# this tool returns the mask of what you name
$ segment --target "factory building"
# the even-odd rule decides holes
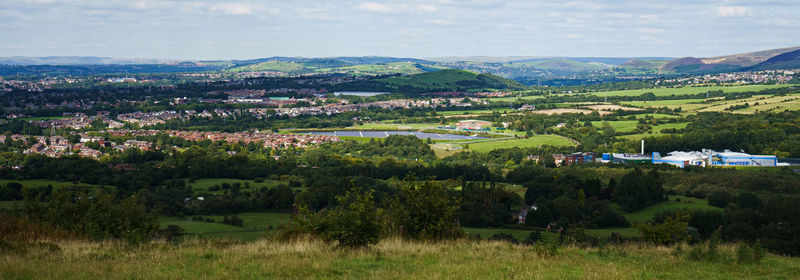
[[[704,150],[702,151],[683,152],[679,151],[671,152],[668,156],[662,157],[656,152],[653,153],[652,160],[652,164],[669,164],[683,168],[687,166],[699,166],[703,167],[716,166],[758,166],[773,167],[778,165],[777,160],[777,156],[773,155],[751,155],[746,153],[726,151],[722,152],[716,152],[712,150]]]

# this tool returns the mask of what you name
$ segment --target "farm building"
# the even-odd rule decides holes
[[[456,128],[459,130],[466,130],[470,131],[483,130],[489,130],[492,122],[477,120],[463,120],[465,121],[460,121],[456,124]]]

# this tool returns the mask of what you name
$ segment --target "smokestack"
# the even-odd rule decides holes
[[[644,139],[642,139],[641,144],[641,154],[644,154],[645,153],[644,146]]]

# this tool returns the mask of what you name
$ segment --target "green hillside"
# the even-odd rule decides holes
[[[271,71],[282,72],[286,74],[302,74],[311,73],[330,74],[337,73],[341,74],[364,75],[376,75],[399,74],[407,75],[422,73],[431,70],[435,70],[442,69],[439,67],[424,65],[412,62],[399,62],[387,63],[365,64],[354,64],[340,60],[334,59],[323,59],[310,59],[302,61],[284,61],[274,60],[241,66],[229,69],[230,72],[267,71]]]
[[[567,59],[548,59],[546,60],[541,60],[521,62],[513,62],[506,65],[509,67],[527,67],[556,72],[577,72],[596,71],[606,69],[608,68],[602,64],[594,63],[587,63],[575,61]]]
[[[511,80],[489,74],[478,74],[464,70],[449,69],[406,76],[386,78],[377,80],[384,83],[389,87],[401,90],[412,91],[426,90],[435,91],[461,91],[481,89],[522,89],[526,87]]]

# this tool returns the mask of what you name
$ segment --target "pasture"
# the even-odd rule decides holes
[[[587,94],[603,97],[608,96],[638,96],[647,93],[652,93],[656,96],[687,95],[693,95],[703,93],[710,91],[716,91],[721,90],[727,93],[732,93],[756,91],[785,87],[790,86],[791,85],[740,85],[736,86],[714,86],[692,87],[669,88],[665,87],[645,89],[597,92],[591,92]]]
[[[557,146],[573,146],[576,144],[570,139],[562,136],[551,134],[547,134],[545,135],[534,135],[528,138],[523,138],[503,140],[487,141],[476,142],[468,144],[468,150],[482,153],[489,152],[496,149],[512,148],[516,147],[521,148],[539,147],[544,145]]]

